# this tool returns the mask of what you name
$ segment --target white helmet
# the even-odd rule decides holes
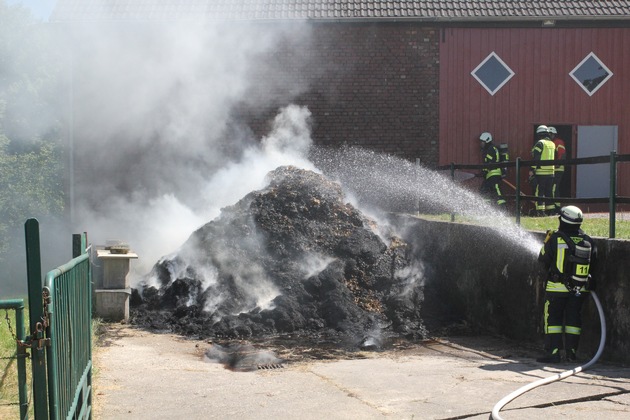
[[[552,134],[557,134],[557,131],[555,127],[551,126],[548,127],[548,132]]]
[[[570,205],[572,206],[566,206],[560,209],[560,220],[566,223],[571,224],[578,225],[582,224],[583,220],[583,213],[578,207]]]
[[[492,142],[492,137],[491,133],[487,132],[483,132],[480,136],[480,141],[487,144],[488,143]]]
[[[546,134],[549,132],[549,128],[545,125],[539,125],[536,130],[536,134]]]

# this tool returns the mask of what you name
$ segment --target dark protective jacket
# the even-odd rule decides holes
[[[568,257],[571,251],[561,234],[557,231],[549,232],[539,253],[538,259],[543,265],[548,272],[545,288],[546,292],[559,293],[570,293],[565,285],[564,274],[568,273],[569,267]],[[597,260],[597,250],[595,242],[579,228],[561,222],[560,230],[566,234],[574,243],[578,243],[583,240],[590,243],[591,247],[591,261],[590,265],[591,271]],[[590,289],[594,289],[594,281],[592,279]],[[588,291],[584,286],[579,292]]]
[[[492,144],[488,143],[482,148],[483,162],[484,164],[491,163],[498,163],[501,161],[499,149]],[[501,176],[502,172],[501,168],[497,167],[495,168],[483,168],[482,172],[484,179],[488,179],[493,176]]]

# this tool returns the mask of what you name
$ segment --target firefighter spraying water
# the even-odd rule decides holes
[[[546,364],[556,364],[565,360],[569,362],[577,362],[577,352],[582,325],[581,310],[586,296],[590,294],[596,304],[600,320],[601,332],[599,348],[595,356],[586,364],[550,377],[533,382],[519,389],[505,397],[496,404],[491,414],[491,419],[501,419],[499,412],[506,404],[529,390],[566,378],[582,371],[593,365],[600,357],[604,349],[606,326],[602,308],[598,298],[594,291],[596,283],[594,278],[590,275],[591,269],[597,262],[597,249],[595,243],[581,228],[583,212],[577,206],[567,206],[560,209],[559,228],[554,231],[548,231],[538,258],[546,270],[544,314],[545,354],[536,361]]]

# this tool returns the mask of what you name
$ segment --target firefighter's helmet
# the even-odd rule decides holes
[[[479,139],[482,143],[487,144],[491,142],[492,142],[492,137],[491,133],[487,132],[483,132],[480,136]]]
[[[560,220],[566,223],[576,225],[581,225],[583,221],[583,213],[578,207],[570,205],[572,206],[566,206],[561,208],[560,213]]]
[[[536,130],[536,134],[546,134],[549,132],[549,128],[545,125],[539,125]]]
[[[548,132],[551,134],[557,134],[557,131],[555,127],[551,126],[548,127]]]

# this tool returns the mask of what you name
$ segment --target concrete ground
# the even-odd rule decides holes
[[[320,360],[300,358],[299,352],[310,352],[303,348],[298,351],[285,347],[284,352],[292,361],[253,367],[253,371],[234,371],[203,356],[214,345],[208,342],[187,340],[172,335],[151,333],[122,325],[108,325],[105,344],[94,349],[93,399],[95,419],[359,419],[488,419],[495,404],[507,395],[532,382],[576,367],[566,364],[551,368],[536,363],[533,355],[511,343],[489,337],[465,337],[436,340],[379,352],[359,352]],[[510,402],[499,413],[505,419],[559,418],[582,419],[630,419],[630,368],[597,363],[590,370],[532,390]]]

